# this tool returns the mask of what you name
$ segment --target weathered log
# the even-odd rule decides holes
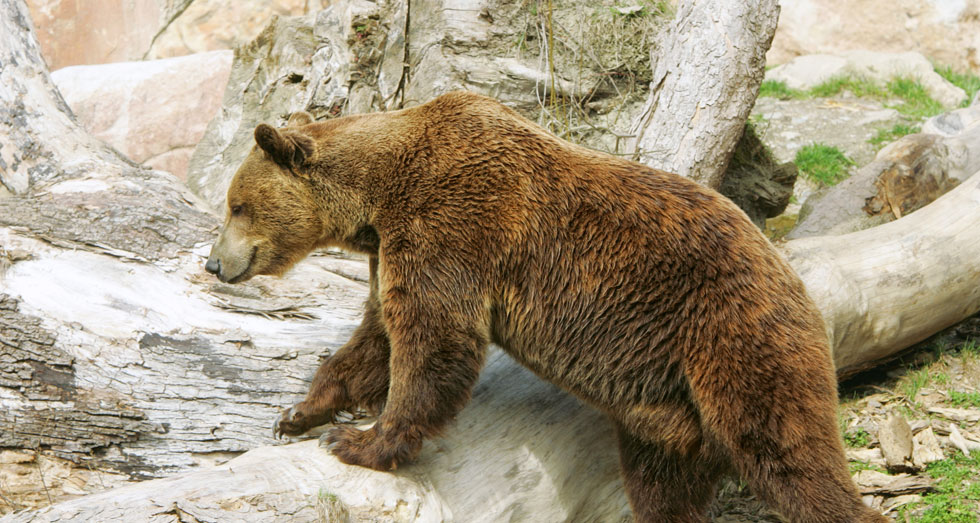
[[[0,121],[0,179],[7,190],[0,199],[0,355],[0,448],[40,449],[84,467],[98,467],[140,477],[154,477],[189,467],[208,454],[244,451],[268,441],[268,436],[242,420],[256,416],[255,426],[267,426],[285,400],[301,393],[320,353],[339,346],[358,320],[363,283],[323,270],[330,264],[354,264],[345,274],[358,274],[359,263],[320,257],[310,267],[314,282],[270,280],[252,287],[227,290],[202,276],[196,247],[206,248],[219,224],[198,199],[169,174],[139,168],[79,128],[50,81],[22,1],[0,1],[0,98],[4,117]],[[280,330],[281,318],[300,318]],[[319,321],[302,320],[323,315]]]
[[[646,103],[632,124],[633,146],[638,160],[651,166],[680,174],[717,189],[753,106],[764,75],[765,56],[775,32],[780,7],[775,0],[748,3],[719,0],[680,1],[674,22],[652,52],[653,78]]]
[[[797,239],[786,243],[783,249],[794,269],[799,273],[824,316],[839,375],[846,376],[870,367],[919,341],[980,311],[980,176],[978,172],[932,203],[901,219],[869,229],[844,235]]]

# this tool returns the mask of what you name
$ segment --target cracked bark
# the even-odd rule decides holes
[[[366,273],[359,261],[317,255],[306,270],[317,282],[265,280],[238,289],[219,285],[200,271],[200,253],[212,239],[220,221],[171,175],[138,167],[79,129],[48,76],[22,1],[0,1],[0,99],[4,118],[0,118],[0,180],[7,189],[0,206],[0,448],[36,449],[83,466],[128,474],[133,478],[158,477],[196,465],[199,456],[241,452],[270,441],[271,423],[281,406],[302,394],[321,354],[339,346],[356,322],[366,284],[348,278]]]
[[[727,166],[752,108],[764,75],[765,56],[774,34],[780,8],[775,0],[756,2],[733,2],[722,0],[684,0],[679,3],[674,21],[663,34],[651,57],[654,65],[650,92],[641,112],[634,121],[631,132],[634,136],[631,145],[638,160],[653,167],[680,174],[716,189],[720,187]]]

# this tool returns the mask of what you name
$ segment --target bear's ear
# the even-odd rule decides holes
[[[254,136],[257,144],[279,165],[286,168],[301,167],[314,153],[314,144],[312,138],[304,134],[293,131],[282,132],[266,124],[259,124],[254,131]]]
[[[291,114],[288,119],[286,125],[290,127],[294,127],[303,126],[314,122],[312,115],[305,111],[299,111]]]

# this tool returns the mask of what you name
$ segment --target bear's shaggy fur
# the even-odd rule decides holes
[[[439,433],[467,403],[491,341],[538,374],[606,413],[618,429],[623,477],[637,521],[703,521],[717,478],[732,465],[754,492],[795,522],[886,521],[863,505],[847,471],[836,419],[836,382],[822,319],[797,276],[743,212],[716,192],[684,178],[562,141],[492,99],[459,91],[407,110],[340,118],[318,123],[300,114],[283,130],[260,124],[254,132],[257,144],[236,174],[227,193],[228,216],[206,266],[224,281],[239,282],[258,274],[280,274],[317,247],[338,246],[370,256],[371,285],[364,320],[349,342],[319,368],[306,399],[285,412],[275,424],[278,434],[296,435],[331,420],[338,411],[362,406],[381,414],[372,429],[334,428],[329,436],[335,454],[344,462],[387,471],[417,455],[425,439]]]

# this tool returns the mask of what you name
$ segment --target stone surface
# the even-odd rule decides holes
[[[913,437],[913,442],[912,461],[918,468],[923,468],[930,463],[944,459],[944,455],[939,441],[931,427],[921,431]]]
[[[782,3],[779,25],[767,57],[769,64],[781,64],[801,55],[816,53],[830,53],[858,49],[893,52],[916,51],[943,64],[949,64],[961,70],[971,69],[980,73],[980,0],[864,0],[857,2],[850,0],[794,0]]]
[[[849,461],[862,463],[884,467],[885,465],[885,461],[880,448],[869,448],[867,449],[847,449],[845,452]]]
[[[218,0],[108,0],[96,2],[77,0],[27,0],[36,27],[43,54],[51,70],[73,65],[85,65],[170,57],[236,47],[254,38],[273,16],[300,15],[319,9],[330,0],[251,0],[247,2],[229,2]]]
[[[162,58],[223,49],[232,49],[253,40],[274,16],[297,16],[314,12],[329,4],[331,0],[250,0],[246,2],[231,2],[219,0],[191,0],[186,9],[175,19],[161,30],[144,54],[143,58]]]
[[[107,0],[96,2],[81,0],[27,0],[45,60],[52,71],[65,66],[83,64],[97,64],[138,59],[142,57],[157,32],[165,22],[167,7],[177,10],[194,0]]]
[[[879,429],[878,437],[882,453],[885,459],[887,468],[891,470],[904,470],[908,466],[907,462],[912,458],[913,442],[911,430],[906,420],[900,415],[893,413]]]
[[[215,51],[170,59],[68,67],[52,72],[52,78],[81,125],[94,136],[108,143],[134,161],[156,169],[167,171],[184,180],[190,156],[212,118],[220,108],[232,61],[232,51]]]
[[[974,126],[980,125],[980,104],[972,104],[971,106],[935,116],[927,120],[922,126],[922,133],[936,134],[947,137],[955,136],[960,134]]]
[[[833,54],[817,54],[801,56],[767,71],[765,79],[785,82],[788,87],[796,89],[808,89],[820,84],[836,76],[851,75],[873,80],[883,85],[895,77],[912,77],[921,82],[932,98],[949,108],[954,108],[966,100],[966,93],[961,89],[951,84],[934,71],[932,63],[924,56],[917,52],[886,53],[861,50],[851,50]]]
[[[884,107],[880,102],[845,95],[832,98],[821,98],[797,100],[792,99],[786,100],[770,97],[758,98],[751,114],[763,139],[779,162],[793,161],[797,151],[804,146],[813,143],[821,143],[836,147],[859,165],[864,165],[875,157],[876,151],[869,141],[879,130],[890,128],[897,124],[910,124],[896,110]]]

